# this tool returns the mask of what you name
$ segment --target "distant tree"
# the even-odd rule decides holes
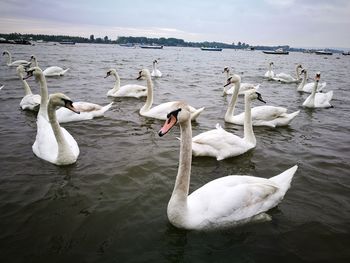
[[[105,42],[108,42],[108,36],[105,36],[104,39]]]
[[[240,41],[239,40],[238,44],[239,49],[242,45]]]
[[[90,41],[93,42],[94,42],[95,39],[93,34],[91,35],[90,36]]]
[[[236,43],[232,42],[232,46],[236,45],[234,44]]]

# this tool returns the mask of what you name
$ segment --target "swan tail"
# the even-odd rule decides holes
[[[216,129],[222,129],[221,125],[218,123],[215,125]]]
[[[293,177],[296,171],[297,171],[298,165],[294,165],[294,166],[288,169],[280,174],[273,177],[268,180],[270,180],[276,184],[284,193],[290,188],[290,185]]]
[[[110,109],[114,102],[112,102],[107,105],[102,107],[100,111],[101,111],[101,115],[102,114],[108,110]]]
[[[64,75],[70,68],[68,68],[64,70],[60,73],[60,75]]]
[[[203,107],[199,109],[192,113],[191,114],[191,119],[194,120],[196,119],[205,108],[206,107]]]
[[[291,112],[288,116],[290,120],[293,120],[300,112],[300,110],[299,110],[297,111],[296,111],[292,113]]]

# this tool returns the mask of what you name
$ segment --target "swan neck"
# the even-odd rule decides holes
[[[38,61],[35,57],[34,61],[35,67],[40,67],[38,65]]]
[[[225,119],[228,119],[233,117],[234,113],[234,111],[237,100],[240,87],[240,81],[239,81],[235,83],[234,89],[229,105],[225,115]]]
[[[63,156],[67,155],[67,153],[70,153],[70,148],[67,142],[64,137],[62,130],[57,120],[56,113],[56,107],[49,102],[48,107],[48,113],[49,121],[51,125],[53,131],[58,145],[58,152],[57,159],[59,159]]]
[[[118,74],[118,72],[115,76],[116,81],[115,82],[113,89],[113,93],[118,91],[120,88],[120,78]]]
[[[10,65],[12,62],[12,57],[10,53],[4,53],[7,54],[7,65]]]
[[[182,209],[186,208],[187,202],[187,198],[189,190],[190,178],[191,171],[192,153],[192,133],[191,122],[190,117],[186,122],[180,123],[181,141],[180,147],[179,164],[178,171],[172,195],[169,204],[176,202],[176,206],[182,208]]]
[[[27,81],[23,79],[23,76],[20,72],[18,75],[22,82],[24,88],[25,94],[25,96],[30,95],[32,95],[32,92],[29,85],[28,85]]]
[[[147,97],[146,102],[142,108],[141,108],[140,112],[148,111],[152,106],[153,102],[153,84],[150,76],[148,75],[146,76],[147,86]]]
[[[38,78],[40,87],[40,90],[41,100],[39,112],[38,114],[40,114],[46,118],[47,120],[48,110],[47,108],[48,104],[48,90],[46,80],[43,74],[40,74]]]
[[[299,68],[297,65],[296,70],[296,79],[299,80],[300,80]]]
[[[251,111],[251,100],[248,96],[250,95],[246,94],[245,95],[245,109],[244,128],[244,139],[251,143],[255,145],[256,144],[256,140],[253,129]]]

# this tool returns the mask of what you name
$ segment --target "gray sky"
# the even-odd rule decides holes
[[[217,1],[197,0],[128,0],[124,1],[116,0],[62,0],[1,0],[0,17],[0,33],[7,33],[62,34],[88,37],[93,34],[97,37],[103,37],[107,35],[110,39],[115,39],[120,36],[172,37],[181,38],[187,41],[215,41],[229,43],[241,41],[253,45],[289,45],[295,47],[350,47],[350,0],[221,0]]]

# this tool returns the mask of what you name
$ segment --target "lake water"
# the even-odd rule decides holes
[[[313,54],[291,53],[287,56],[267,55],[259,51],[237,51],[207,52],[191,48],[165,48],[161,50],[149,50],[108,45],[78,45],[72,46],[37,44],[36,46],[0,45],[1,52],[6,49],[11,51],[14,59],[28,59],[35,53],[42,68],[54,65],[71,68],[64,77],[47,79],[49,92],[63,92],[74,101],[89,101],[103,105],[115,101],[112,107],[103,118],[61,125],[73,135],[80,147],[80,156],[74,165],[59,167],[35,157],[31,149],[36,133],[36,117],[34,113],[21,111],[18,104],[25,93],[14,68],[7,68],[4,58],[0,60],[0,80],[5,86],[0,92],[0,256],[2,262],[350,262],[350,95],[350,57],[341,55],[319,56]],[[267,178],[276,175],[295,164],[299,165],[290,189],[279,206],[269,211],[273,221],[229,229],[206,232],[178,230],[167,221],[166,209],[174,184],[179,156],[178,127],[162,139],[156,134],[164,122],[141,117],[138,113],[145,99],[107,99],[106,92],[114,86],[113,78],[103,78],[109,68],[117,68],[123,84],[136,83],[145,85],[145,81],[135,81],[140,69],[146,67],[151,69],[153,59],[159,59],[158,67],[163,74],[162,78],[154,80],[155,91],[154,104],[174,100],[185,100],[193,106],[206,108],[193,125],[193,135],[212,129],[219,123],[227,130],[242,136],[244,127],[224,123],[224,115],[230,98],[221,96],[225,77],[221,72],[226,65],[242,76],[243,82],[261,83],[261,92],[268,105],[285,106],[291,112],[300,109],[300,113],[290,126],[276,129],[261,127],[254,128],[257,140],[256,148],[241,156],[218,162],[212,158],[193,158],[190,192],[214,179],[231,174],[246,174]],[[296,63],[300,63],[309,70],[310,79],[318,71],[322,72],[321,81],[327,81],[326,91],[334,90],[333,108],[310,110],[300,106],[308,95],[297,93],[295,84],[282,84],[263,80],[269,61],[275,64],[274,73],[285,72],[294,75]],[[29,83],[34,93],[39,93],[38,84],[31,78]],[[244,102],[240,99],[235,112],[242,112]],[[262,105],[257,100],[253,106]]]

